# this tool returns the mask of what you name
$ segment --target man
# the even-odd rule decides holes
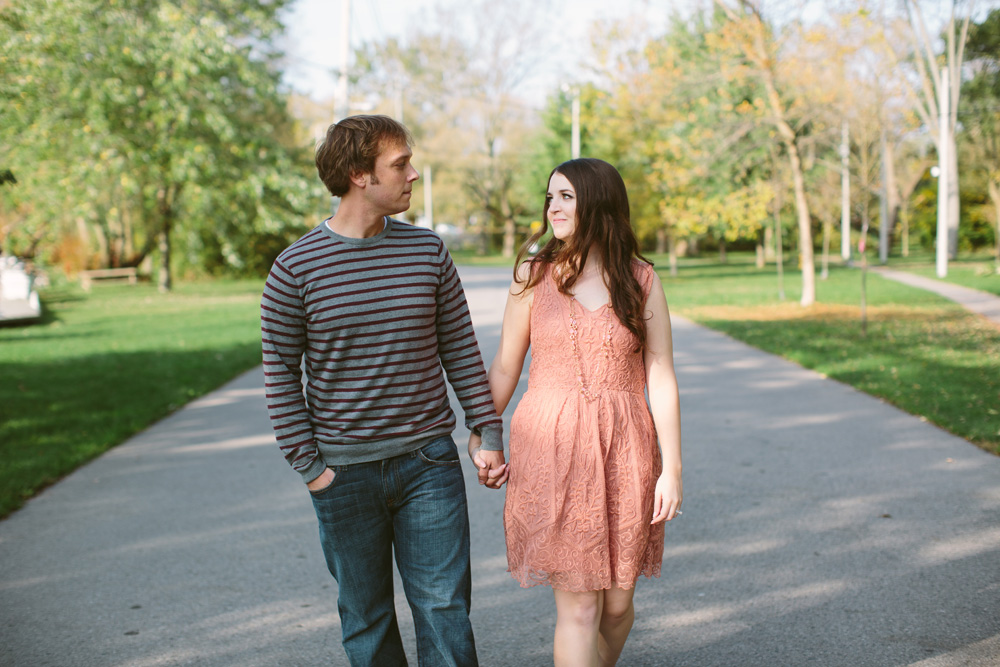
[[[450,435],[456,424],[446,390],[445,373],[465,411],[467,427],[482,438],[481,468],[496,469],[503,464],[502,423],[495,411],[461,283],[446,247],[435,233],[390,218],[408,209],[417,172],[411,165],[411,137],[403,125],[385,116],[351,116],[330,127],[315,157],[319,176],[333,196],[342,197],[336,214],[287,248],[275,261],[266,283],[261,306],[263,352],[268,408],[279,447],[310,490],[327,565],[338,583],[343,645],[352,665],[406,665],[393,602],[392,549],[414,619],[419,660],[422,665],[477,665],[469,617],[470,597],[469,527],[464,482],[457,448]],[[303,396],[302,359],[307,382]]]

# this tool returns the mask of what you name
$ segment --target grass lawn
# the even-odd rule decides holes
[[[153,286],[96,286],[89,295],[76,288],[48,289],[42,296],[46,315],[42,323],[23,327],[0,326],[0,517],[8,515],[34,493],[200,395],[214,389],[237,374],[260,363],[259,302],[263,281],[235,281],[180,285],[169,295],[160,295]]]
[[[514,262],[514,258],[505,258],[498,254],[492,255],[482,255],[475,251],[468,250],[451,252],[452,257],[454,262],[459,265],[497,267],[509,267],[512,269]]]
[[[861,271],[834,266],[827,281],[817,280],[817,304],[806,309],[798,305],[802,275],[795,270],[785,269],[785,301],[779,301],[774,265],[760,272],[747,256],[731,255],[727,266],[708,260],[683,260],[678,277],[670,278],[665,257],[653,257],[662,278],[672,310],[753,346],[784,357],[878,397],[1000,455],[1000,329],[942,297],[868,274],[868,333],[862,334],[859,309]]]

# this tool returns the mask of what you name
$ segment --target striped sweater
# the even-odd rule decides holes
[[[456,421],[446,389],[445,372],[464,410],[467,427],[482,433],[484,449],[502,450],[502,421],[496,414],[460,279],[444,244],[434,232],[389,219],[384,230],[374,237],[358,239],[336,235],[325,222],[288,247],[275,261],[266,282],[261,304],[263,359],[268,410],[279,446],[288,462],[309,483],[330,466],[380,460],[412,451],[454,430]],[[306,379],[304,390],[302,380],[303,356]]]

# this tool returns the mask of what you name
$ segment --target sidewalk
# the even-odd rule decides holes
[[[676,358],[682,396],[685,474],[684,515],[668,527],[662,578],[639,581],[636,597],[637,618],[621,667],[902,667],[996,666],[1000,661],[1000,459],[863,393],[675,317]],[[0,664],[9,667],[283,666],[348,665],[339,641],[335,583],[325,569],[309,497],[275,447],[264,406],[261,371],[257,368],[167,418],[45,491],[0,525]],[[467,464],[474,561],[473,621],[483,667],[551,666],[552,596],[547,588],[520,589],[506,574],[502,527],[503,494],[480,488]],[[461,268],[480,340],[488,358],[496,348],[509,270]],[[401,630],[415,666],[411,621],[397,585]]]
[[[908,272],[898,271],[882,267],[874,267],[872,269],[884,277],[901,283],[936,293],[961,305],[971,311],[982,315],[996,324],[1000,326],[1000,297],[987,292],[953,284],[945,281],[923,277]]]

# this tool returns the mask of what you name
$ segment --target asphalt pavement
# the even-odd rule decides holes
[[[675,316],[675,354],[682,398],[685,498],[683,515],[668,526],[662,578],[639,581],[636,597],[637,621],[619,664],[626,666],[740,667],[1000,665],[1000,459],[917,418],[836,382]],[[49,488],[0,524],[0,665],[7,667],[346,665],[336,608],[336,585],[323,563],[310,499],[273,444],[259,368],[192,403]],[[472,524],[474,570],[473,621],[482,665],[526,667],[551,664],[552,596],[548,588],[520,589],[506,572],[501,520],[503,493],[478,487],[471,464],[466,466]],[[497,346],[509,270],[461,268],[483,353],[490,359]],[[396,600],[411,663],[416,665],[412,625],[401,591]]]

